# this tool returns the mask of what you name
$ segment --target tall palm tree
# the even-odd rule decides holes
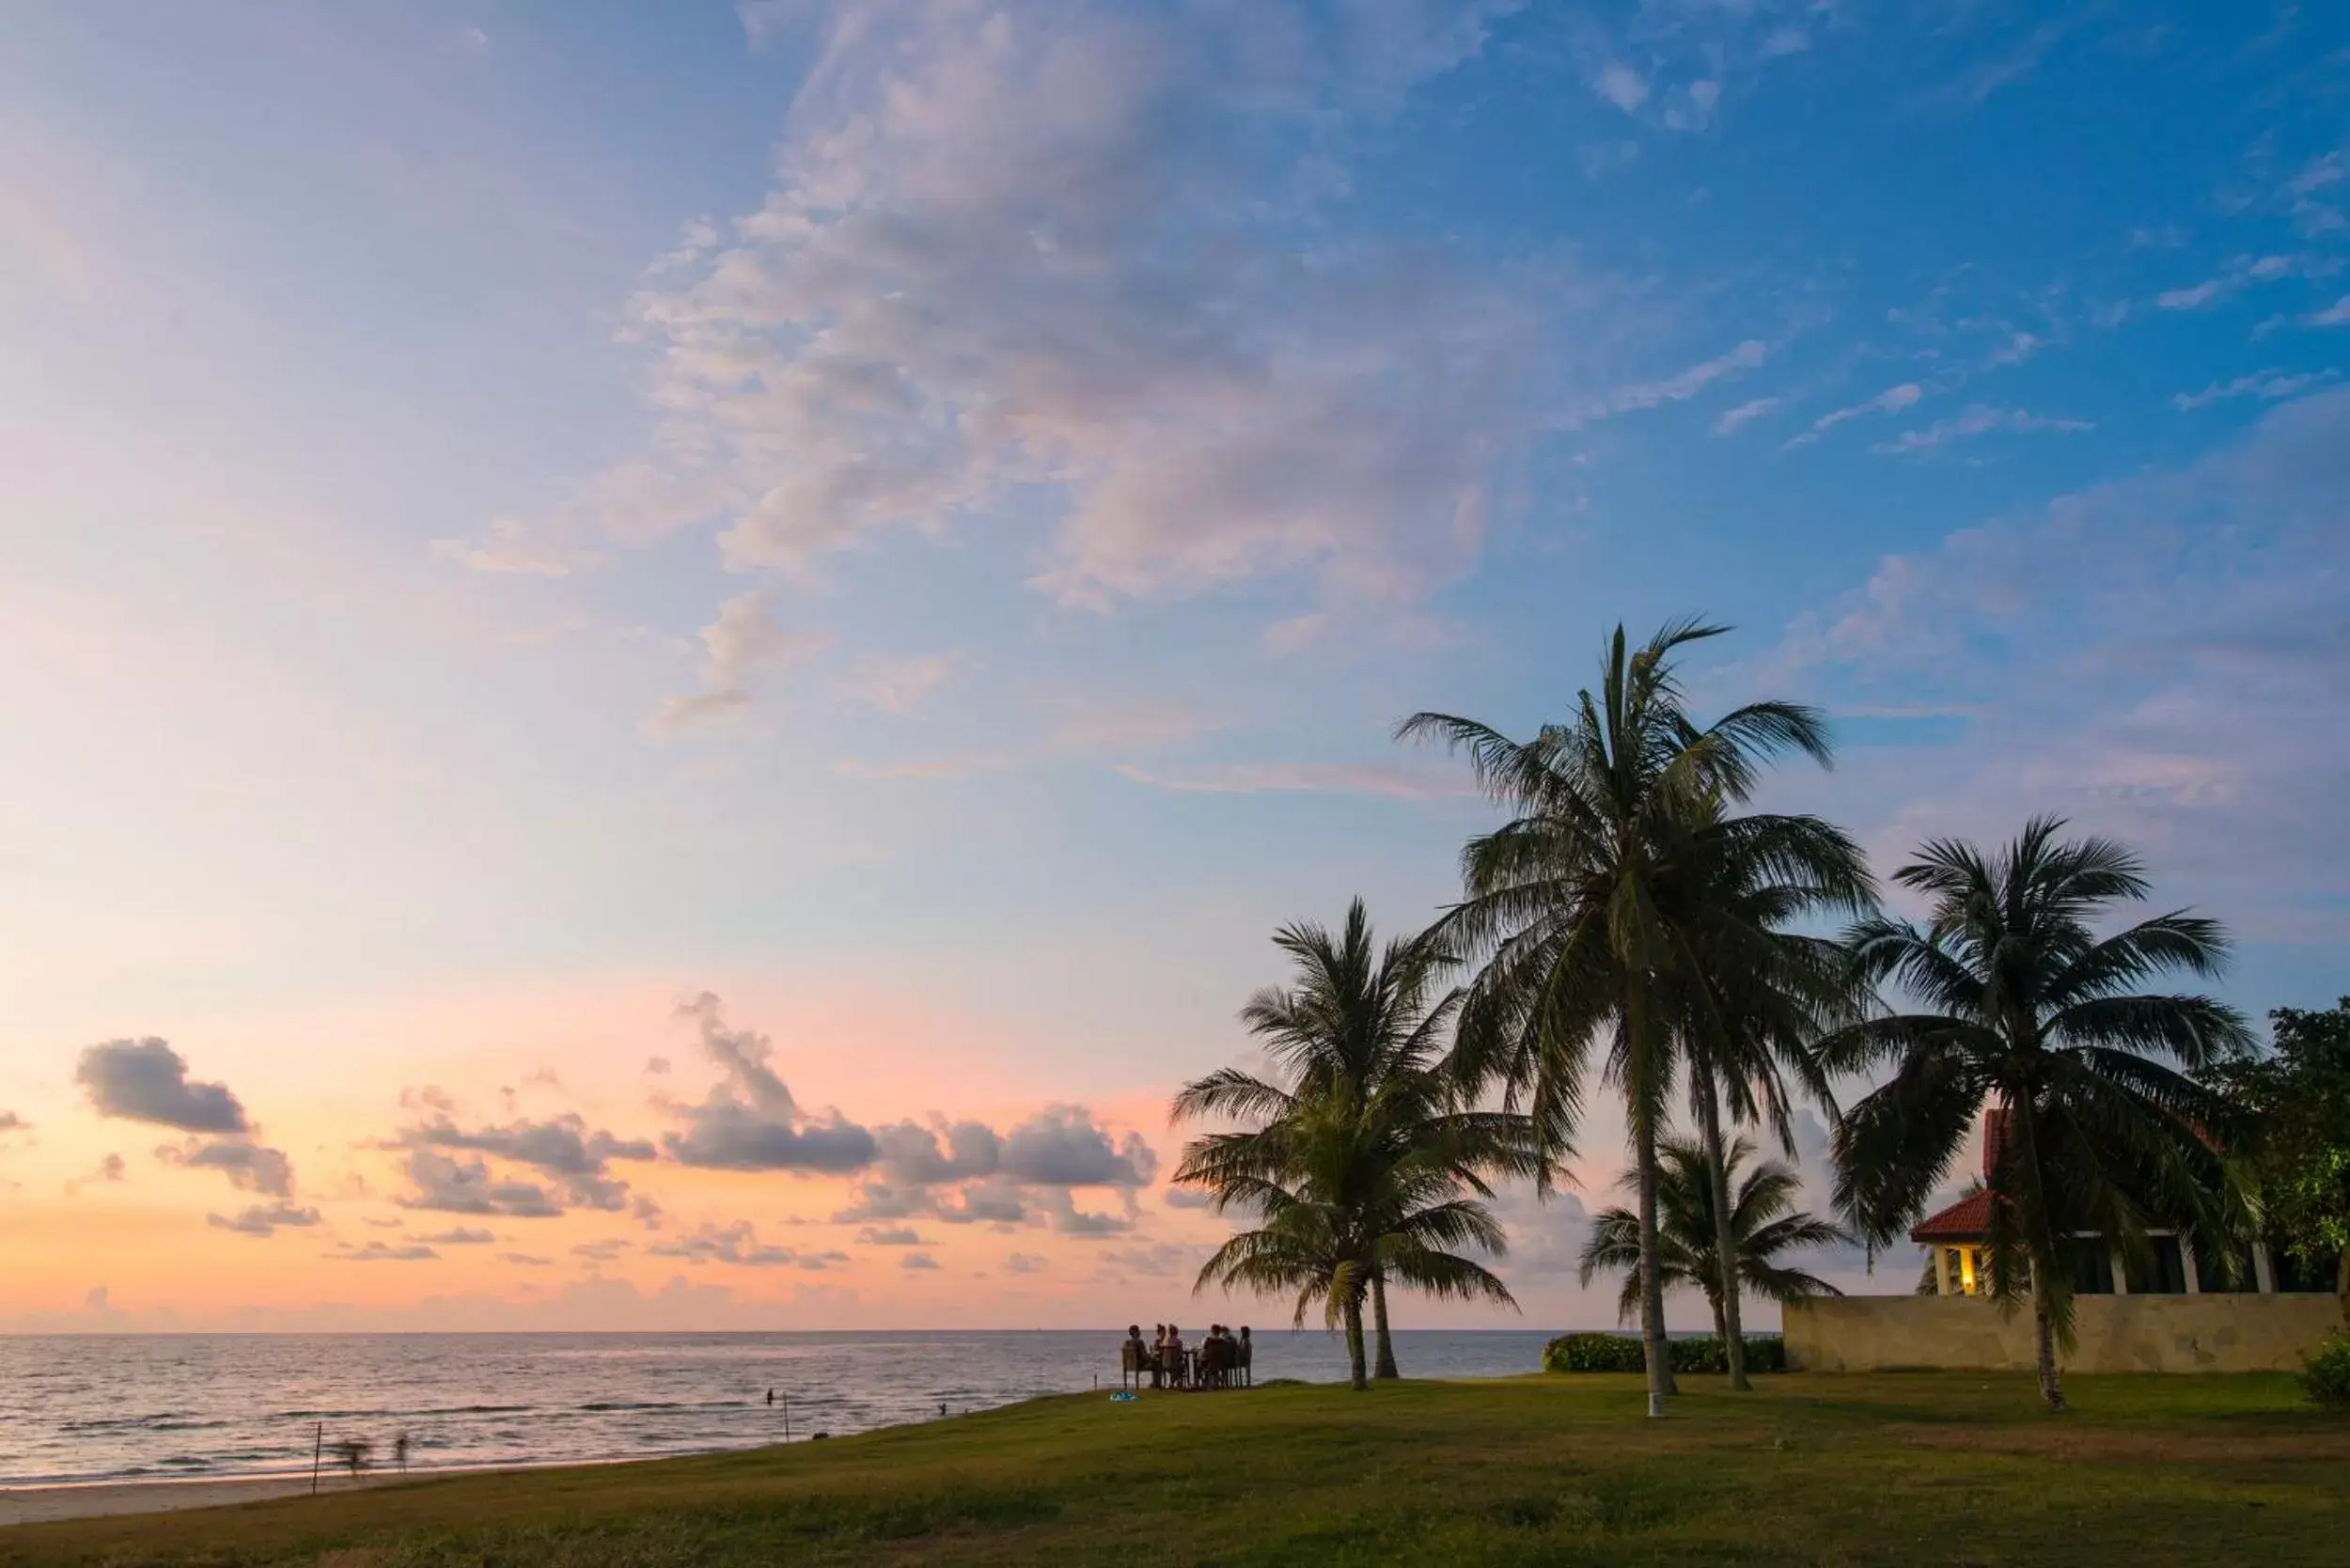
[[[1659,1145],[1660,1277],[1663,1287],[1694,1286],[1707,1297],[1717,1333],[1727,1343],[1734,1331],[1717,1246],[1718,1217],[1733,1236],[1733,1269],[1729,1278],[1777,1303],[1841,1292],[1824,1279],[1778,1261],[1783,1253],[1853,1242],[1851,1234],[1830,1221],[1795,1209],[1801,1180],[1793,1166],[1768,1160],[1744,1169],[1756,1152],[1750,1140],[1739,1137],[1724,1152],[1735,1196],[1728,1215],[1717,1214],[1712,1156],[1701,1144],[1681,1138]],[[1626,1278],[1619,1299],[1620,1322],[1633,1319],[1646,1290],[1637,1215],[1620,1206],[1599,1213],[1580,1258],[1580,1279],[1587,1287],[1601,1271],[1623,1270]],[[1629,1172],[1623,1185],[1637,1185]]]
[[[1217,1209],[1254,1210],[1261,1225],[1236,1235],[1203,1266],[1198,1284],[1295,1293],[1298,1322],[1319,1302],[1328,1324],[1346,1327],[1356,1385],[1365,1384],[1362,1309],[1373,1309],[1379,1376],[1398,1375],[1384,1300],[1388,1280],[1442,1295],[1512,1301],[1497,1277],[1450,1249],[1473,1246],[1498,1256],[1507,1241],[1487,1207],[1490,1176],[1533,1174],[1536,1157],[1528,1119],[1506,1111],[1480,1111],[1465,1103],[1442,1045],[1459,999],[1437,990],[1453,956],[1427,936],[1379,946],[1358,899],[1337,935],[1313,923],[1286,926],[1274,940],[1296,964],[1296,983],[1258,993],[1241,1015],[1278,1069],[1278,1083],[1230,1067],[1189,1084],[1174,1099],[1174,1121],[1224,1117],[1244,1124],[1189,1144],[1174,1180],[1208,1189]]]
[[[1691,1103],[1711,1183],[1716,1277],[1728,1284],[1714,1307],[1725,1336],[1727,1378],[1733,1390],[1747,1391],[1731,1167],[1723,1137],[1724,1110],[1736,1121],[1769,1126],[1788,1157],[1794,1156],[1790,1084],[1835,1115],[1835,1096],[1812,1047],[1823,1033],[1858,1015],[1858,992],[1839,944],[1788,929],[1796,922],[1828,914],[1857,916],[1874,909],[1874,888],[1860,848],[1838,830],[1812,819],[1764,819],[1717,838],[1699,863],[1706,889],[1694,902],[1701,921],[1704,983],[1689,995],[1695,1011],[1678,1029]],[[1779,852],[1790,832],[1799,840],[1793,857]]]
[[[2106,906],[2148,897],[2142,865],[2122,845],[2102,838],[2060,840],[2061,819],[2034,818],[2013,843],[1990,856],[1963,840],[1930,841],[1895,879],[1931,901],[1924,927],[1879,917],[1860,924],[1847,937],[1857,967],[1871,982],[1897,982],[1924,1011],[1878,1016],[1845,1027],[1822,1043],[1823,1064],[1841,1073],[1892,1074],[1854,1106],[1836,1131],[1839,1207],[1870,1242],[1888,1244],[1920,1212],[1986,1105],[2002,1111],[1986,1174],[1991,1199],[1987,1251],[1993,1294],[2005,1304],[2030,1296],[2041,1392],[2052,1411],[2065,1407],[2055,1351],[2070,1343],[2076,1237],[2142,1249],[2149,1217],[2212,1231],[2233,1224],[2230,1178],[2210,1138],[2230,1115],[2225,1100],[2185,1074],[2246,1054],[2252,1033],[2238,1011],[2206,996],[2145,994],[2135,988],[2168,969],[2212,977],[2222,968],[2229,943],[2217,922],[2178,910],[2099,938],[2090,922]]]
[[[1606,650],[1598,692],[1581,692],[1577,715],[1522,743],[1473,719],[1425,712],[1404,722],[1398,735],[1436,739],[1465,754],[1482,789],[1513,816],[1501,828],[1471,839],[1462,855],[1466,897],[1436,928],[1443,939],[1482,962],[1466,993],[1456,1056],[1471,1081],[1503,1085],[1506,1108],[1528,1107],[1547,1172],[1571,1151],[1595,1047],[1605,1042],[1602,1079],[1624,1094],[1634,1146],[1646,1287],[1641,1319],[1653,1417],[1673,1389],[1657,1264],[1657,1144],[1684,1036],[1695,1028],[1717,1037],[1728,1027],[1711,977],[1721,954],[1769,941],[1718,894],[1720,862],[1747,843],[1764,864],[1826,884],[1850,871],[1850,841],[1816,818],[1729,814],[1751,796],[1766,760],[1792,749],[1828,762],[1826,726],[1812,709],[1774,700],[1740,707],[1703,729],[1689,717],[1672,664],[1677,651],[1726,629],[1682,621],[1635,650],[1619,625]]]

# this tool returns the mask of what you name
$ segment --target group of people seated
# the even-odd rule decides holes
[[[1121,1349],[1121,1372],[1132,1375],[1138,1387],[1142,1375],[1149,1376],[1152,1388],[1214,1388],[1230,1387],[1236,1373],[1245,1384],[1250,1377],[1254,1353],[1248,1326],[1244,1325],[1235,1332],[1224,1325],[1214,1325],[1195,1351],[1186,1349],[1177,1325],[1157,1325],[1152,1338],[1146,1341],[1138,1325],[1131,1326]]]

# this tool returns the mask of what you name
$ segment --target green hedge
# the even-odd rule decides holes
[[[1622,1334],[1585,1332],[1560,1336],[1548,1342],[1543,1353],[1543,1370],[1552,1372],[1643,1372],[1644,1352],[1640,1339]],[[1727,1362],[1724,1342],[1716,1336],[1668,1340],[1674,1371],[1688,1373],[1726,1373]],[[1778,1372],[1786,1371],[1783,1341],[1778,1336],[1747,1336],[1744,1341],[1748,1372]]]
[[[2319,1405],[2333,1409],[2350,1409],[2350,1333],[2338,1332],[2327,1337],[2306,1361],[2301,1379],[2305,1390],[2311,1399]]]

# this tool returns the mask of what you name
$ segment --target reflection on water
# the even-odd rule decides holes
[[[1119,1330],[1095,1331],[585,1335],[0,1337],[0,1482],[266,1474],[308,1469],[315,1435],[368,1439],[380,1463],[406,1432],[414,1467],[612,1459],[753,1447],[820,1430],[841,1434],[1006,1403],[1039,1394],[1116,1385]],[[1399,1331],[1398,1356],[1407,1374],[1435,1377],[1501,1376],[1537,1370],[1545,1332]],[[1346,1374],[1343,1342],[1324,1333],[1258,1332],[1255,1375],[1336,1382]]]

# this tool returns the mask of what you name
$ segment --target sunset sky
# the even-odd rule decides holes
[[[2350,14],[2339,6],[1919,0],[744,0],[740,6],[22,0],[0,37],[0,1327],[790,1327],[1275,1322],[1283,1309],[1188,1294],[1225,1222],[1171,1190],[1170,1090],[1249,1052],[1234,1011],[1280,970],[1270,933],[1364,896],[1383,929],[1421,925],[1453,894],[1459,843],[1492,818],[1450,760],[1389,740],[1398,718],[1434,706],[1525,729],[1568,711],[1608,628],[1701,613],[1736,626],[1692,670],[1697,706],[1792,696],[1835,716],[1838,768],[1781,775],[1768,799],[1847,823],[1887,872],[1926,835],[2003,836],[2046,810],[2138,847],[2163,902],[2221,916],[2242,943],[2224,992],[2252,1011],[2350,992]],[[1533,1325],[1611,1322],[1614,1284],[1577,1290],[1572,1259],[1622,1162],[1621,1123],[1597,1115],[1562,1198],[1509,1194],[1510,1278]],[[1907,1258],[1828,1261],[1849,1285],[1908,1289]],[[1520,1321],[1405,1303],[1404,1326]],[[1821,1205],[1819,1118],[1802,1127]]]

